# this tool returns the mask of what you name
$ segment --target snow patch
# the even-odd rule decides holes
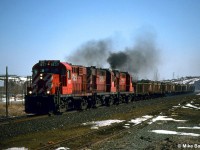
[[[56,149],[54,150],[70,150],[70,148],[66,147],[60,147]]]
[[[153,122],[160,121],[171,121],[180,122],[184,122],[187,120],[178,120],[171,118],[166,117],[168,116],[157,116],[157,117],[152,119],[148,124],[152,124]]]
[[[200,80],[197,76],[197,78],[191,78],[191,79],[186,77],[185,78],[181,78],[174,81],[173,82],[177,84],[190,84],[191,85],[195,83],[195,82]]]
[[[160,134],[166,134],[177,135],[181,135],[194,136],[200,136],[200,134],[192,133],[179,132],[166,130],[153,130],[149,132],[152,132]]]
[[[15,147],[6,149],[7,150],[28,150],[28,148],[22,147]]]
[[[176,127],[179,129],[200,129],[200,127],[196,126],[192,127]]]
[[[191,109],[195,108],[196,109],[200,109],[200,107],[195,106],[189,103],[184,106],[181,107],[183,108],[187,108]]]
[[[181,106],[173,106],[173,108],[179,108]]]
[[[200,93],[199,93],[195,95],[200,95]]]
[[[129,128],[131,127],[129,126],[125,126],[127,125],[123,126],[123,127],[128,129]]]
[[[13,97],[12,97],[7,101],[11,102],[20,101],[24,101],[24,99],[16,98],[16,99]],[[3,102],[6,102],[6,98],[1,98],[2,103]]]
[[[126,124],[122,127],[126,128],[130,128],[130,124]]]
[[[130,124],[125,124],[125,126],[130,126]]]
[[[128,122],[130,123],[134,123],[134,125],[137,125],[143,122],[144,121],[145,121],[153,117],[154,116],[144,115],[146,116],[142,116],[141,118],[132,119],[132,120]]]
[[[109,126],[114,123],[120,123],[126,121],[124,120],[104,120],[102,121],[95,121],[83,123],[82,125],[92,125],[91,129],[98,129],[100,127]]]

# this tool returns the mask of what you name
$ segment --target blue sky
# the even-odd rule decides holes
[[[75,51],[82,45],[88,41],[95,40],[99,40],[109,38],[114,39],[114,46],[117,51],[124,47],[134,45],[134,39],[140,34],[146,31],[151,32],[155,35],[156,43],[160,50],[160,56],[161,60],[158,66],[159,79],[165,79],[172,78],[173,72],[175,72],[175,77],[191,75],[200,75],[200,63],[199,59],[200,53],[200,0],[83,0],[0,0],[0,74],[4,74],[7,65],[9,68],[9,73],[20,75],[30,75],[32,66],[40,60],[49,59],[58,59],[65,62],[67,56],[71,55]],[[152,78],[146,75],[145,78]]]

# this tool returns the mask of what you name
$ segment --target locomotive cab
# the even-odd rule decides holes
[[[60,63],[60,61],[40,61],[33,67],[32,72],[32,84],[31,89],[29,86],[28,92],[29,94],[38,95],[55,94],[59,92],[62,94],[71,94],[72,90],[71,83],[71,67],[66,64]]]
[[[53,111],[56,111],[57,107],[58,106],[59,106],[61,102],[60,97],[61,94],[70,94],[72,93],[71,72],[71,67],[69,64],[65,63],[61,63],[60,61],[56,60],[51,60],[49,61],[43,60],[33,66],[32,71],[32,85],[29,87],[27,87],[28,94],[25,97],[25,102],[26,108],[25,110],[28,114],[29,112],[34,113],[34,112],[38,113],[45,113]],[[40,112],[38,110],[38,109],[42,111]]]

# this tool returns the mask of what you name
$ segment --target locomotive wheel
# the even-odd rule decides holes
[[[66,112],[68,105],[67,103],[62,101],[62,102],[58,107],[57,113],[58,111],[58,113],[62,113]]]
[[[87,100],[84,99],[80,101],[79,108],[80,110],[84,110],[87,109],[88,105],[88,104]]]
[[[88,107],[86,108],[92,108],[92,99],[90,98],[88,98]]]
[[[102,104],[100,99],[96,99],[96,101],[94,101],[94,103],[93,107],[96,108],[101,106]]]
[[[110,106],[114,104],[114,99],[110,98],[107,98],[106,101],[106,105],[109,106]]]
[[[66,111],[66,106],[64,105],[60,105],[59,108],[59,112],[62,113]]]
[[[128,97],[125,97],[125,103],[130,103],[131,101],[132,100]]]

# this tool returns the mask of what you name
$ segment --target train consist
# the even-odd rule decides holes
[[[127,72],[123,72],[116,70],[97,68],[94,66],[88,67],[77,65],[73,65],[65,62],[61,62],[58,60],[42,60],[35,64],[32,69],[32,76],[29,81],[29,85],[27,88],[27,94],[25,97],[25,112],[28,113],[40,114],[49,113],[64,112],[69,109],[81,109],[83,110],[88,108],[97,107],[101,105],[109,106],[113,104],[118,104],[123,102],[127,103],[135,100],[144,99],[161,96],[168,94],[178,94],[192,92],[194,91],[194,87],[190,85],[184,85],[178,84],[166,83],[147,81],[142,81],[134,83],[133,84],[131,75]]]

